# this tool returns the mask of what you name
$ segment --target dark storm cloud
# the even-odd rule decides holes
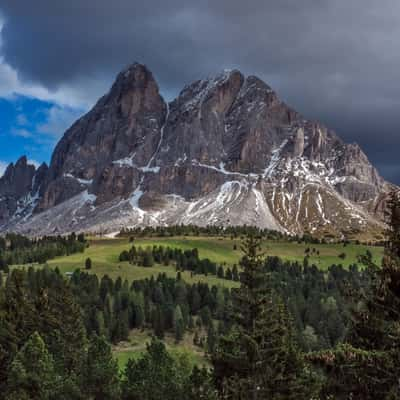
[[[145,1],[121,0],[71,0],[67,1],[37,0],[30,6],[23,0],[2,0],[0,8],[5,20],[3,31],[3,53],[5,60],[17,70],[21,78],[54,89],[62,85],[92,90],[84,84],[85,80],[94,77],[103,83],[99,85],[103,90],[109,85],[117,71],[134,60],[146,63],[154,72],[164,93],[168,96],[175,94],[185,83],[227,67],[236,67],[248,74],[258,75],[272,85],[285,100],[308,117],[321,120],[336,129],[344,139],[359,142],[387,178],[400,182],[400,165],[397,154],[399,144],[400,62],[399,40],[400,34],[400,3],[396,0],[301,0],[247,0],[182,1],[176,0],[149,0]],[[94,90],[92,98],[101,94]]]

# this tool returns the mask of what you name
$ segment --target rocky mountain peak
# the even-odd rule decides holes
[[[79,120],[66,132],[54,151],[49,171],[49,182],[38,207],[38,211],[49,208],[86,189],[93,187],[102,188],[105,181],[112,181],[119,168],[118,160],[127,160],[130,164],[145,167],[150,161],[158,142],[161,128],[166,118],[167,107],[159,92],[158,86],[151,72],[143,65],[135,63],[120,73],[107,95],[100,99],[93,109]]]
[[[109,92],[85,115],[68,129],[56,147],[49,168],[42,166],[36,171],[31,171],[23,158],[4,175],[11,177],[18,170],[28,170],[26,179],[13,180],[24,195],[7,194],[0,206],[4,229],[18,229],[25,232],[57,233],[81,230],[113,230],[128,226],[184,223],[205,224],[248,224],[295,233],[347,235],[383,228],[378,213],[391,186],[383,180],[358,145],[344,143],[335,133],[318,122],[310,121],[282,101],[270,86],[256,76],[246,76],[238,70],[225,70],[211,77],[196,81],[186,86],[173,101],[167,104],[160,94],[158,84],[146,66],[136,62],[119,73]],[[33,205],[37,215],[31,215]]]
[[[106,105],[112,105],[119,104],[121,113],[126,117],[137,113],[138,111],[153,110],[154,102],[159,100],[159,88],[152,74],[144,64],[134,63],[118,74],[116,80],[107,96]]]
[[[47,174],[47,166],[44,162],[37,170],[34,165],[29,162],[26,156],[21,156],[15,164],[11,163],[8,166],[4,174],[0,179],[0,224],[5,223],[14,218],[18,219],[19,217],[31,214],[37,203],[39,197],[39,193]]]
[[[15,164],[11,163],[8,166],[2,178],[0,178],[0,193],[8,193],[12,194],[16,196],[20,196],[28,190],[30,190],[33,177],[35,173],[36,169],[34,165],[28,163],[27,156],[21,156]]]

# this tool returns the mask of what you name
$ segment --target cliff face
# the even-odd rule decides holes
[[[129,157],[133,163],[144,166],[148,164],[158,142],[161,127],[164,122],[166,113],[166,106],[158,91],[158,87],[151,73],[143,65],[135,64],[119,74],[109,93],[99,100],[93,109],[70,128],[58,144],[53,154],[51,162],[46,186],[43,192],[37,211],[43,211],[70,198],[87,188],[95,187],[99,191],[104,190],[104,199],[110,199],[110,195],[128,195],[132,185],[121,185],[115,182],[114,178],[119,177],[118,164],[113,164],[114,160],[122,159]],[[110,188],[111,192],[106,193]]]
[[[29,164],[27,159],[24,155],[14,164],[9,164],[4,174],[0,179],[0,226],[8,223],[13,220],[18,220],[22,218],[26,219],[30,217],[39,199],[39,192],[47,173],[48,168],[46,164],[42,164],[37,170],[34,165]]]
[[[7,207],[7,212],[0,211],[4,229],[14,229],[27,232],[67,232],[73,230],[112,231],[125,226],[180,223],[211,224],[249,224],[295,233],[325,233],[345,235],[382,227],[379,217],[383,200],[391,186],[381,178],[357,144],[345,144],[336,134],[317,122],[309,121],[282,102],[271,88],[257,77],[246,77],[238,71],[226,71],[211,78],[195,82],[185,87],[176,99],[167,104],[161,96],[153,76],[144,65],[134,64],[119,74],[109,93],[99,100],[95,107],[68,130],[55,149],[48,172],[42,170],[34,215],[18,222],[14,215],[16,207]],[[7,199],[33,193],[29,183],[37,172],[26,167],[11,193],[2,196]],[[11,169],[0,181],[0,194],[3,181],[11,176]]]

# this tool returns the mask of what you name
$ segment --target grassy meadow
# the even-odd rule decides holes
[[[100,277],[107,274],[112,278],[120,277],[129,281],[143,279],[163,272],[171,276],[175,276],[177,271],[171,266],[165,266],[157,265],[149,268],[133,266],[126,262],[119,262],[119,254],[124,250],[128,250],[132,245],[125,237],[116,239],[92,239],[89,246],[85,252],[56,258],[48,262],[49,267],[57,267],[63,272],[72,272],[78,268],[84,269],[84,260],[89,256],[92,261],[92,268],[91,273],[95,273]],[[383,248],[351,244],[344,246],[340,244],[323,244],[313,245],[295,242],[273,241],[264,241],[262,245],[264,253],[271,256],[278,256],[286,260],[302,262],[306,254],[306,249],[310,249],[309,264],[315,264],[319,269],[326,270],[331,264],[341,264],[346,267],[357,262],[358,256],[364,254],[368,249],[372,252],[375,262],[379,263],[383,253]],[[133,240],[135,245],[144,247],[158,245],[187,249],[198,248],[200,258],[207,258],[220,264],[228,266],[238,263],[242,255],[240,248],[242,240],[223,237],[173,237],[171,238],[142,238]],[[235,284],[212,276],[195,276],[191,277],[189,272],[183,272],[183,278],[189,282],[206,281],[210,284],[222,284],[230,286]],[[339,258],[340,254],[345,254],[345,259]]]
[[[130,359],[137,359],[144,353],[147,343],[149,343],[151,339],[151,332],[144,330],[133,330],[130,334],[128,341],[120,343],[113,347],[113,352],[118,362],[119,368],[122,370]],[[193,335],[186,333],[183,340],[176,345],[175,339],[169,334],[166,334],[164,341],[169,352],[175,357],[181,357],[191,366],[196,365],[200,366],[207,365],[208,361],[201,349],[193,344]]]

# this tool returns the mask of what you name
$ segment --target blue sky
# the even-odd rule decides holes
[[[39,99],[16,94],[14,94],[8,98],[0,98],[0,174],[9,162],[14,162],[22,155],[26,155],[31,162],[35,164],[39,164],[44,161],[48,163],[50,160],[52,151],[55,145],[63,133],[71,124],[76,119],[85,111],[83,109],[62,105],[49,101],[44,101]]]

